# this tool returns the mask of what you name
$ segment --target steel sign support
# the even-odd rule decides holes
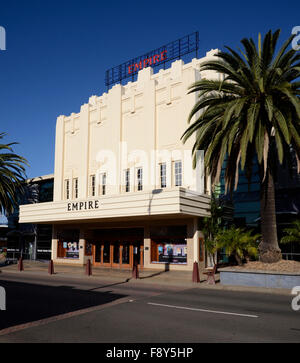
[[[119,83],[128,78],[134,81],[135,77],[141,69],[151,66],[153,68],[161,66],[165,69],[166,63],[176,59],[181,59],[183,56],[193,52],[195,52],[197,58],[198,57],[199,41],[199,32],[197,31],[165,45],[149,52],[141,56],[132,59],[128,61],[110,69],[105,72],[105,84],[108,88],[113,85]]]

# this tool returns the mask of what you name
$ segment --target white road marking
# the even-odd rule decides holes
[[[258,316],[256,315],[243,314],[230,312],[219,311],[202,309],[185,307],[181,306],[168,305],[164,304],[154,303],[148,302],[149,305],[159,306],[172,308],[188,310],[195,311],[210,313],[221,314],[227,315],[231,315],[245,317],[254,318],[258,318]]]

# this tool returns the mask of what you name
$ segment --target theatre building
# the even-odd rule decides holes
[[[58,116],[56,126],[54,185],[53,201],[20,206],[20,223],[52,224],[52,258],[55,263],[84,265],[89,258],[94,266],[118,268],[131,268],[136,261],[144,269],[164,269],[167,263],[170,269],[192,270],[194,261],[205,264],[203,240],[199,221],[210,214],[209,179],[204,175],[203,154],[199,153],[197,167],[193,168],[191,155],[194,139],[190,139],[186,144],[182,144],[181,137],[187,127],[188,116],[196,101],[197,94],[188,94],[188,87],[202,77],[213,78],[214,74],[199,71],[201,62],[212,59],[215,51],[211,50],[201,59],[194,59],[185,65],[182,60],[176,60],[167,68],[155,73],[151,67],[141,69],[136,80],[125,85],[117,84],[100,96],[92,96],[86,104],[82,105],[79,112],[66,116]]]

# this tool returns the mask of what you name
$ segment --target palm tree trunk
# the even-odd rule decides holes
[[[234,256],[239,266],[242,266],[243,264],[243,262],[239,255],[236,253],[235,252]]]
[[[276,220],[275,201],[275,193],[274,180],[272,175],[269,170],[266,180],[261,185],[260,209],[261,213],[261,223],[262,241],[259,246],[259,257],[260,261],[267,263],[271,263],[279,261],[282,258],[281,251],[278,245],[277,232]]]

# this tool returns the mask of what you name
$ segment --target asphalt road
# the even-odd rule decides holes
[[[15,274],[1,273],[0,278],[0,285],[6,289],[7,299],[7,311],[0,311],[0,342],[68,342],[151,343],[190,343],[213,342],[300,342],[300,311],[292,311],[291,306],[292,296],[249,292],[216,290],[200,288],[165,287],[151,284],[135,283],[123,281],[111,282],[99,281],[92,279],[26,276]]]

